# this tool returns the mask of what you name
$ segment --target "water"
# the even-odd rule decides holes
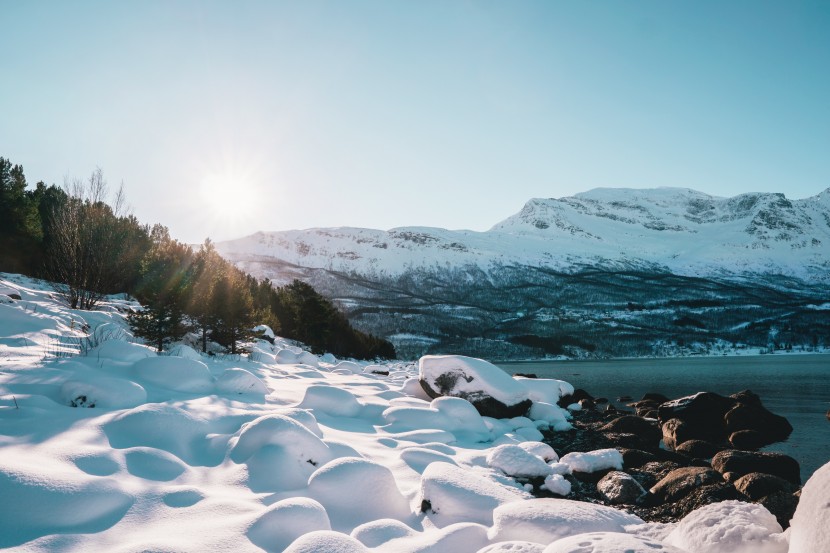
[[[764,450],[784,453],[797,459],[801,466],[801,474],[804,481],[818,468],[830,460],[830,422],[826,415],[830,405],[830,355],[774,354],[776,355],[587,361],[543,361],[500,363],[501,368],[511,373],[535,373],[541,378],[556,378],[570,382],[577,388],[583,388],[595,397],[605,397],[618,407],[627,402],[617,402],[615,398],[627,395],[639,400],[645,392],[659,392],[672,399],[702,391],[707,391],[727,395],[746,389],[760,395],[763,404],[771,411],[787,418],[794,429],[787,441],[767,446]]]

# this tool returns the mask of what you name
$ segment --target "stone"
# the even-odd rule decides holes
[[[598,429],[603,432],[609,432],[635,434],[642,438],[644,442],[655,448],[659,446],[659,442],[662,435],[660,428],[655,424],[637,416],[627,415],[612,420]]]
[[[641,399],[641,401],[653,401],[659,404],[669,401],[669,398],[662,394],[651,392],[647,392],[649,393],[645,393]]]
[[[710,459],[717,453],[726,448],[705,441],[692,439],[683,442],[679,445],[675,447],[675,451],[689,457],[700,459]]]
[[[734,398],[726,397],[710,392],[701,392],[694,395],[672,400],[661,404],[658,409],[658,418],[663,424],[671,419],[678,419],[685,422],[687,434],[685,439],[677,442],[681,443],[687,439],[699,439],[716,443],[725,441],[727,435],[724,425],[724,415],[738,403]]]
[[[623,466],[627,469],[638,468],[649,462],[653,462],[658,460],[657,456],[653,453],[637,449],[629,448],[618,448],[623,456]]]
[[[722,474],[731,472],[739,477],[754,472],[770,474],[780,477],[797,486],[801,484],[799,463],[793,458],[784,454],[768,452],[755,452],[739,450],[724,450],[716,454],[712,459],[711,467]]]
[[[754,501],[757,501],[764,497],[777,492],[784,492],[790,495],[798,489],[792,483],[777,476],[769,474],[756,472],[753,472],[736,479],[733,485],[742,493]]]
[[[578,403],[583,410],[595,410],[596,408],[595,402],[589,399],[582,399],[578,401]]]
[[[771,442],[762,433],[755,430],[740,430],[730,434],[728,441],[734,448],[742,450],[757,450]]]
[[[711,469],[704,467],[683,467],[674,470],[669,473],[650,489],[651,494],[664,502],[674,502],[687,495],[695,489],[705,485],[724,482],[721,474]]]
[[[800,499],[794,494],[783,491],[779,491],[768,495],[757,501],[771,512],[784,530],[788,528],[796,510]]]
[[[680,419],[674,418],[664,422],[661,427],[662,435],[662,439],[666,447],[673,450],[680,444],[696,437],[690,426]]]
[[[620,471],[611,471],[604,476],[597,484],[597,490],[604,499],[610,503],[615,504],[635,504],[641,501],[647,492],[638,481],[628,474]]]
[[[725,427],[727,432],[731,434],[741,431],[753,431],[758,432],[751,439],[760,445],[750,447],[753,449],[784,440],[792,433],[792,426],[786,418],[775,414],[763,407],[757,395],[747,391],[736,394],[740,402],[724,415]],[[734,445],[742,449],[747,447]]]

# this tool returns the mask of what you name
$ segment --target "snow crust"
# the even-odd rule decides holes
[[[425,398],[418,381],[419,367],[409,362],[365,363],[314,355],[281,338],[254,343],[251,356],[202,356],[182,344],[161,355],[130,341],[122,314],[139,306],[122,298],[107,298],[100,311],[78,312],[54,301],[47,284],[15,275],[0,275],[0,289],[11,288],[23,299],[0,304],[0,545],[11,552],[112,551],[116,553],[212,551],[298,551],[423,552],[656,551],[700,553],[783,552],[803,553],[826,550],[830,465],[821,468],[807,483],[790,532],[782,533],[770,514],[759,506],[732,502],[706,506],[673,525],[644,524],[640,519],[616,509],[564,499],[534,499],[523,487],[527,478],[545,477],[545,488],[565,497],[571,490],[566,474],[621,468],[622,458],[615,449],[562,456],[540,441],[539,429],[567,423],[567,413],[554,404],[568,384],[544,380],[539,387],[506,376],[503,399],[530,398],[534,403],[527,417],[500,419],[480,416],[468,401],[457,397]],[[85,355],[56,344],[59,338],[81,338],[86,331],[105,340]],[[487,374],[486,361],[462,359],[462,365]]]

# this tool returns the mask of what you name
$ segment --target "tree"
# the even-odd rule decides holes
[[[220,270],[225,262],[218,254],[210,239],[206,239],[194,257],[189,295],[185,308],[185,312],[201,335],[202,352],[207,352],[207,341],[216,321],[216,310],[213,306],[215,293],[220,275]]]
[[[240,353],[239,343],[253,339],[254,313],[253,299],[242,272],[228,264],[224,269],[220,278],[217,283],[213,296],[215,315],[212,335],[213,339],[230,350],[231,354]]]
[[[112,206],[107,203],[108,187],[100,168],[92,173],[86,183],[76,180],[66,185],[68,200],[59,206],[53,214],[50,225],[52,236],[47,248],[47,276],[56,283],[57,292],[63,294],[71,308],[92,309],[105,294],[118,291],[118,285],[126,272],[123,264],[127,243],[127,234],[130,224],[120,219],[124,208],[123,186],[116,194]]]
[[[171,239],[167,228],[161,225],[155,225],[150,234],[152,246],[142,259],[140,277],[135,293],[137,299],[144,305],[144,309],[128,316],[130,324],[135,334],[149,341],[161,352],[168,343],[179,339],[186,333],[187,329],[183,322],[185,302],[191,282],[192,251],[189,247]]]

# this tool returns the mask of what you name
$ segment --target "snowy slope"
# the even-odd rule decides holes
[[[299,231],[265,232],[216,245],[220,252],[233,259],[250,261],[276,259],[298,266],[378,276],[396,276],[408,270],[476,266],[486,272],[502,265],[544,266],[564,270],[587,265],[615,265],[662,268],[678,275],[703,276],[750,273],[781,274],[813,281],[826,281],[830,268],[830,188],[815,197],[791,201],[782,194],[747,194],[725,199],[686,189],[662,188],[649,190],[597,189],[568,198],[530,200],[521,211],[484,232],[415,227],[398,228],[387,231],[352,228],[312,229]]]
[[[804,511],[788,536],[762,506],[732,502],[725,513],[716,506],[706,506],[675,525],[643,524],[633,515],[607,507],[562,499],[535,499],[510,475],[550,473],[551,486],[568,461],[537,440],[546,418],[487,419],[460,398],[425,399],[414,380],[415,365],[395,363],[382,367],[389,375],[376,374],[377,366],[314,356],[277,338],[275,345],[260,341],[250,356],[204,357],[183,345],[163,357],[129,339],[121,312],[131,303],[112,297],[96,312],[72,311],[55,300],[45,284],[14,275],[0,275],[0,491],[0,547],[16,552],[147,551],[437,552],[550,551],[600,551],[747,552],[785,553],[789,535],[799,540],[802,552],[821,544],[809,529],[827,523],[825,510]],[[806,487],[804,502],[818,505],[828,478],[823,468]],[[533,388],[534,400],[554,401],[568,384],[550,380],[551,386]],[[102,339],[84,355],[72,354],[63,346],[97,334]],[[728,540],[712,543],[712,525]]]

